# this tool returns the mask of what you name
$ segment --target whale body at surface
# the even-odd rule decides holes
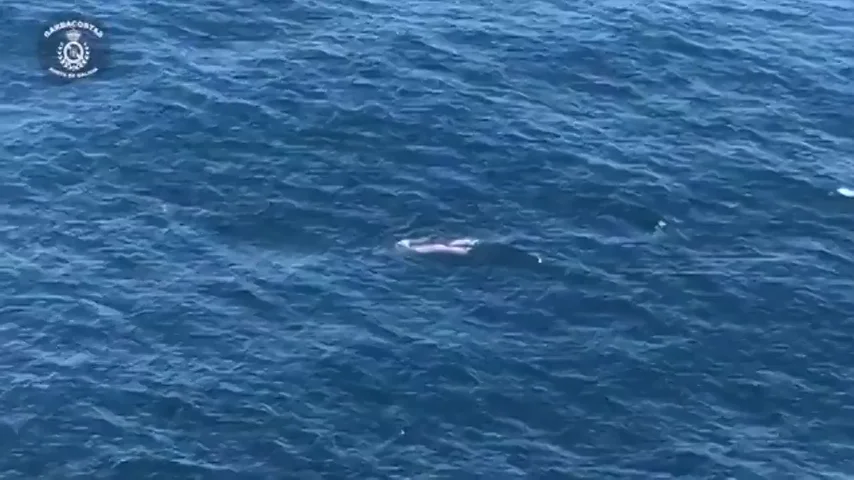
[[[538,264],[543,263],[540,256],[523,250],[513,245],[498,243],[489,243],[474,239],[462,238],[446,242],[428,241],[417,239],[404,239],[397,242],[398,248],[420,254],[440,255],[467,258],[477,263],[496,264],[510,264],[520,266]]]

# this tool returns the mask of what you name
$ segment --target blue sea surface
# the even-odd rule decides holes
[[[57,84],[42,71],[35,51],[41,27],[71,6],[68,2],[3,0],[0,75],[0,479],[537,479],[851,479],[854,469],[854,201],[835,192],[854,187],[854,4],[835,0],[531,1],[252,0],[75,2],[76,11],[102,22],[111,53],[109,68],[89,79]],[[467,237],[519,246],[544,258],[538,266],[485,261],[463,264],[398,251],[396,240]]]

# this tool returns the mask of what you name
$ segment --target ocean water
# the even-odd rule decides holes
[[[854,5],[830,0],[622,2],[367,0],[34,2],[4,0],[0,96],[0,479],[842,479],[854,476],[854,200],[837,193],[854,185]],[[110,66],[89,79],[58,84],[43,73],[35,51],[41,27],[70,8],[102,22],[110,51]],[[542,267],[487,261],[468,265],[402,254],[393,247],[397,239],[472,237],[515,245],[543,256]]]

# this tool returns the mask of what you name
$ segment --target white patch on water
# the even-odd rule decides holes
[[[844,197],[854,198],[854,189],[843,187],[837,188],[837,192],[841,195],[846,196]]]

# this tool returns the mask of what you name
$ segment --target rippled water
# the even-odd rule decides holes
[[[110,69],[92,80],[59,85],[44,78],[34,52],[39,27],[68,4],[7,1],[0,7],[3,29],[0,191],[0,437],[2,478],[323,479],[414,478],[553,479],[582,478],[800,479],[854,476],[854,355],[850,352],[854,326],[854,201],[836,190],[854,187],[854,7],[845,2],[455,2],[328,1],[82,2],[79,11],[103,21],[112,52]],[[399,254],[393,242],[423,235],[475,237],[519,245],[544,256],[542,269],[485,262],[468,266]]]

